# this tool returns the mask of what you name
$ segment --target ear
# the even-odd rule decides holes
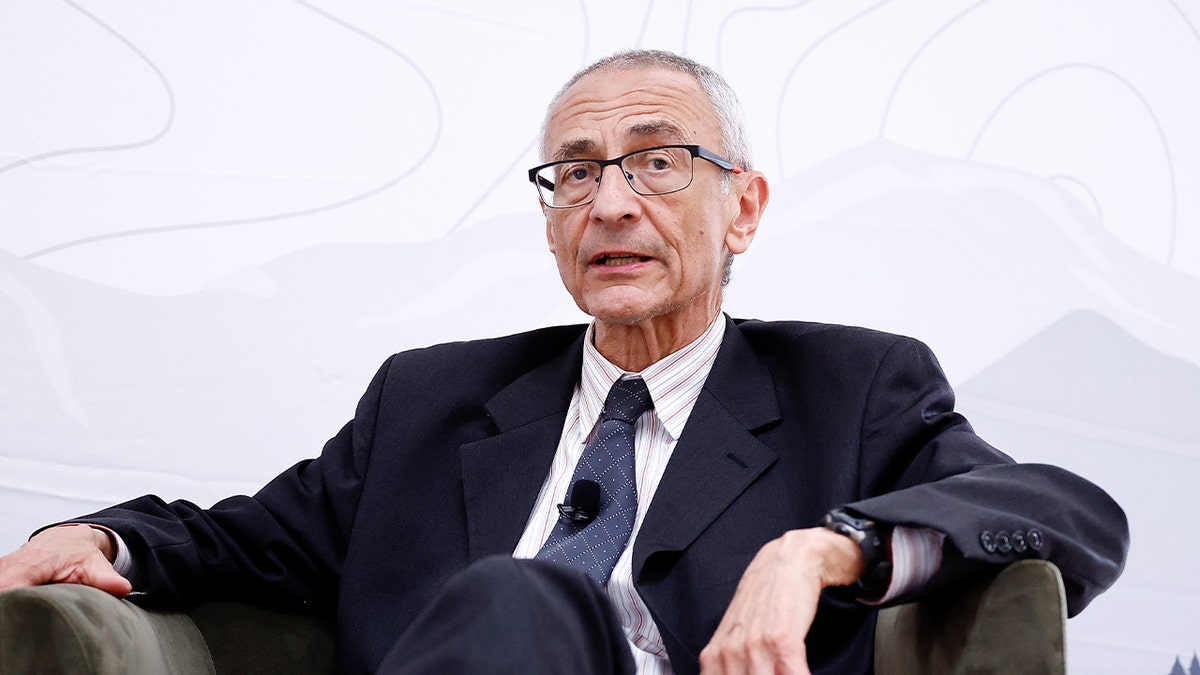
[[[757,171],[749,171],[740,176],[740,193],[737,204],[737,211],[727,230],[724,241],[729,251],[734,254],[739,254],[747,250],[756,233],[761,217],[769,199],[769,187],[764,175]]]
[[[549,215],[547,207],[543,205],[542,208],[546,221],[546,236],[549,250],[552,254],[556,254],[556,246],[552,224]]]

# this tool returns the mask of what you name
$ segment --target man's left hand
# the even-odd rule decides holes
[[[862,552],[851,539],[822,527],[790,531],[763,546],[746,569],[731,602],[711,640],[700,654],[701,671],[707,675],[729,675],[746,673],[809,674],[805,644],[805,639],[815,615],[821,590],[828,586],[853,584],[863,572]]]

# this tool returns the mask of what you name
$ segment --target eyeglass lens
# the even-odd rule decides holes
[[[626,179],[635,191],[646,196],[664,194],[681,190],[690,184],[692,177],[692,156],[689,150],[682,148],[662,148],[646,150],[632,154],[622,160],[620,167]],[[561,162],[538,171],[537,184],[543,199],[548,205],[556,207],[571,206],[591,200],[598,189],[602,170],[600,163],[588,160]]]

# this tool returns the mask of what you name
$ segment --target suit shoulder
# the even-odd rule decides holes
[[[503,336],[441,343],[399,352],[397,356],[418,358],[461,357],[477,353],[492,353],[514,351],[518,352],[543,347],[558,345],[566,348],[583,334],[587,326],[583,324],[546,327]]]
[[[737,321],[738,330],[753,351],[775,371],[793,370],[831,374],[869,374],[886,364],[907,369],[915,368],[939,377],[945,377],[937,358],[926,344],[914,338],[862,327],[799,321]]]
[[[920,341],[910,337],[863,327],[815,322],[795,321],[768,321],[735,319],[735,324],[750,344],[763,351],[792,350],[799,348],[814,350],[832,350],[836,352],[863,352],[884,353],[899,344],[907,344],[922,349],[928,349]]]
[[[499,337],[443,343],[399,352],[390,357],[384,368],[401,372],[408,377],[424,375],[430,377],[445,377],[448,373],[481,379],[495,378],[509,380],[566,351],[585,333],[586,324],[548,327]]]

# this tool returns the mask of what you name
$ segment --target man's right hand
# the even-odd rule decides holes
[[[74,583],[95,587],[119,598],[125,597],[133,590],[130,582],[115,571],[111,562],[115,555],[112,543],[105,532],[85,525],[68,525],[49,528],[38,533],[18,550],[0,558],[0,591],[28,586],[52,583]]]

